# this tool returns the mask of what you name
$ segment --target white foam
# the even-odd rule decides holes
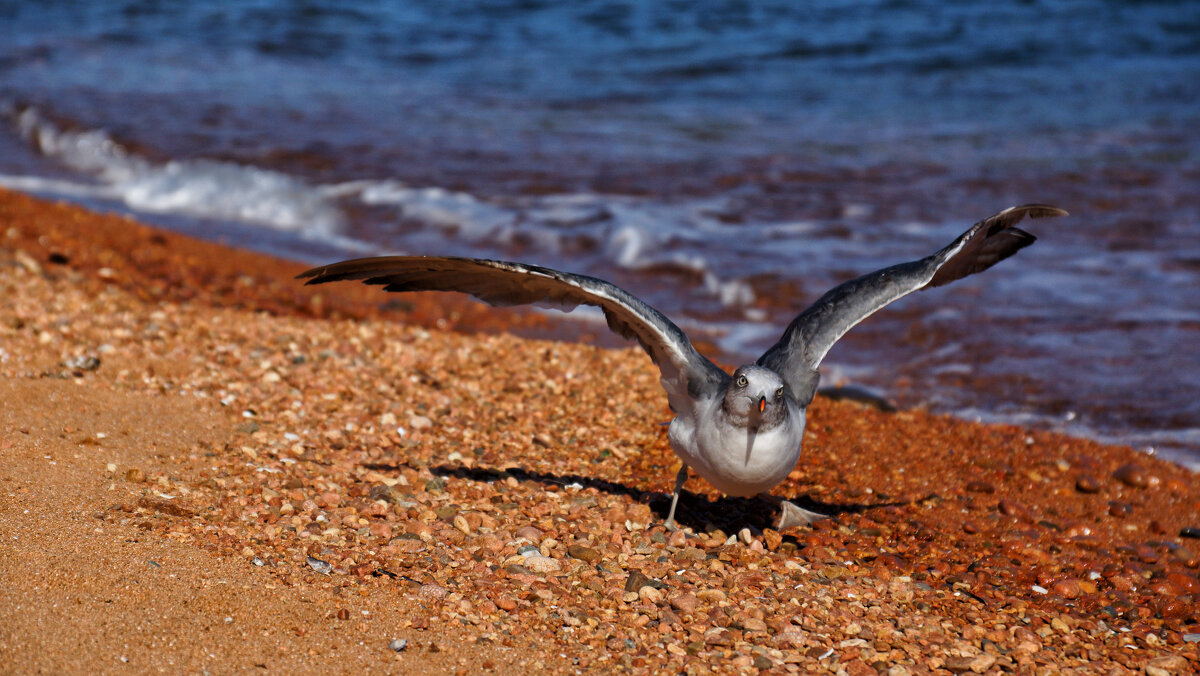
[[[17,116],[17,130],[43,154],[95,179],[96,185],[22,177],[6,177],[9,185],[22,184],[42,192],[49,192],[71,197],[87,196],[118,200],[135,211],[250,223],[314,237],[332,236],[342,227],[343,219],[338,207],[302,180],[279,172],[213,160],[179,160],[155,163],[130,152],[102,130],[64,130],[40,115],[36,109],[28,108]]]
[[[62,197],[81,199],[93,198],[100,199],[113,199],[119,196],[117,192],[109,187],[64,180],[32,176],[0,174],[0,185],[12,190],[38,194],[47,194]]]
[[[398,206],[404,216],[441,229],[453,230],[472,239],[494,234],[513,224],[516,216],[513,211],[486,203],[465,192],[447,190],[439,187],[414,188],[397,181],[385,180],[369,184],[361,190],[360,198],[365,204]]]

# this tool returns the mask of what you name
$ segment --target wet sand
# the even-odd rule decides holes
[[[585,671],[931,673],[1045,672],[1080,667],[1087,673],[1189,673],[1196,670],[1200,622],[1200,482],[1193,473],[1132,450],[1007,426],[983,426],[916,411],[889,413],[819,398],[811,410],[804,457],[776,493],[835,516],[811,529],[775,532],[765,505],[723,498],[700,479],[690,481],[680,509],[689,533],[666,534],[661,525],[676,464],[661,424],[670,418],[653,366],[641,352],[520,338],[508,333],[564,332],[539,314],[495,311],[450,295],[396,297],[350,284],[306,289],[291,278],[304,267],[147,228],[123,219],[0,191],[0,662],[6,672],[227,671]]]

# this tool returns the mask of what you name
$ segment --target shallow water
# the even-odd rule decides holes
[[[866,3],[454,3],[452,7],[397,7],[381,2],[331,10],[266,0],[252,3],[0,3],[0,20],[10,27],[0,49],[0,184],[136,213],[148,220],[260,249],[332,257],[398,251],[521,259],[586,272],[623,284],[736,359],[756,356],[796,312],[836,282],[938,249],[974,221],[1012,204],[1040,201],[1067,207],[1072,217],[1027,224],[1041,242],[983,275],[903,300],[853,330],[826,361],[826,383],[847,380],[877,388],[907,405],[1055,428],[1200,460],[1200,22],[1180,3],[1026,3],[1010,6],[919,1]]]

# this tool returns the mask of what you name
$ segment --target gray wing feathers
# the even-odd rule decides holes
[[[800,401],[802,393],[815,389],[818,366],[834,343],[856,324],[888,304],[914,291],[927,287],[940,286],[987,269],[1034,242],[1037,238],[1013,226],[1025,217],[1038,218],[1066,215],[1067,211],[1048,205],[1034,204],[1010,208],[977,223],[948,246],[926,258],[885,268],[841,284],[828,292],[791,322],[779,341],[759,359],[758,363],[782,374]]]
[[[615,285],[598,279],[526,264],[465,258],[396,256],[352,260],[312,269],[302,273],[297,278],[309,278],[308,285],[344,280],[363,280],[365,284],[379,285],[392,292],[429,291],[451,291],[464,293],[495,306],[534,304],[569,310],[582,304],[601,308],[611,329],[625,338],[637,340],[660,369],[672,408],[689,405],[693,397],[702,397],[719,391],[728,375],[696,351],[684,332],[658,311]]]

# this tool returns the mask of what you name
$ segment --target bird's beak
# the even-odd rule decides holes
[[[765,396],[760,396],[759,405],[759,409],[760,413],[765,412],[766,402]]]

